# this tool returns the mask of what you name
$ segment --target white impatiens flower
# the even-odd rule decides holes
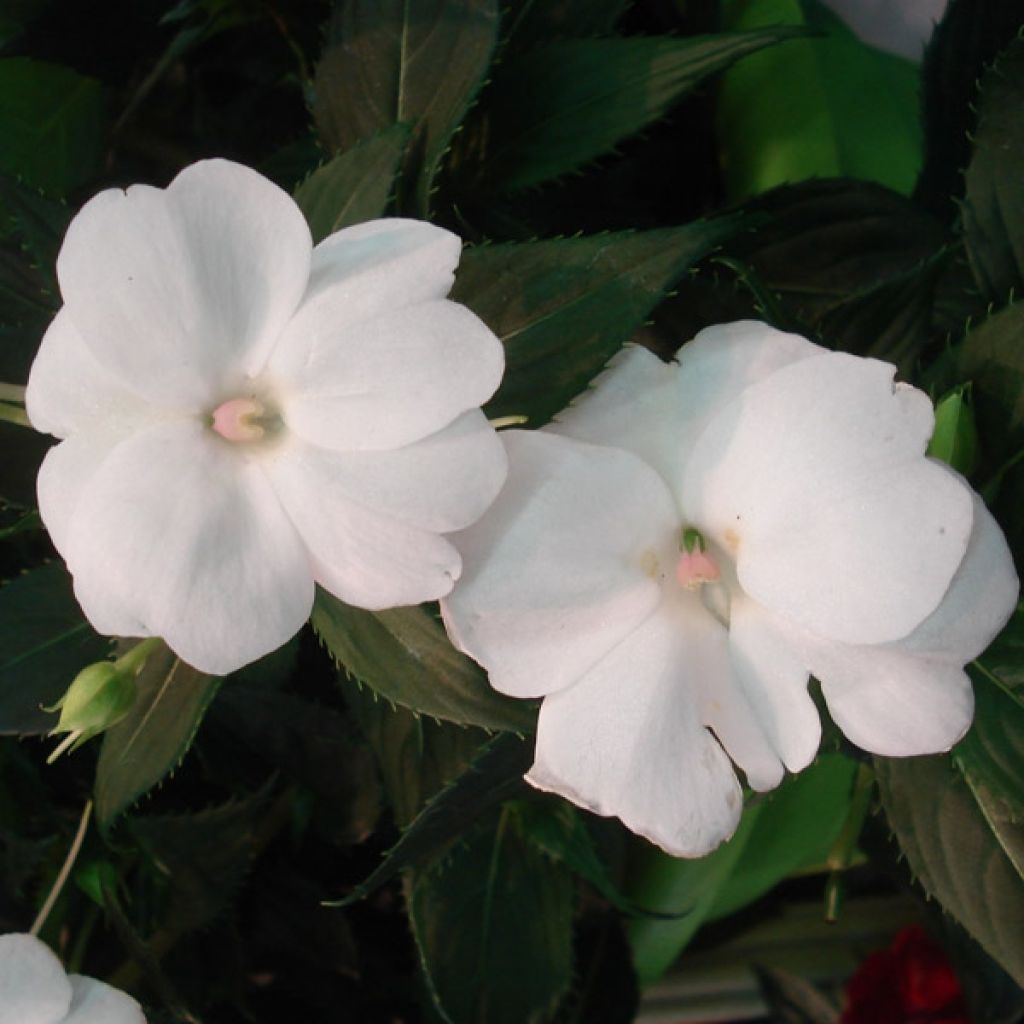
[[[0,934],[0,1024],[147,1024],[141,1008],[134,998],[102,982],[78,975],[67,975],[57,957],[43,942],[29,934]]]
[[[77,600],[98,632],[129,637],[160,636],[188,663],[210,673],[224,674],[277,648],[299,629],[310,613],[316,582],[349,604],[375,609],[433,600],[449,592],[462,567],[458,552],[442,534],[464,528],[481,515],[504,481],[507,460],[500,442],[479,408],[499,384],[503,368],[502,344],[469,309],[446,299],[462,249],[458,237],[424,222],[381,219],[341,230],[314,248],[303,215],[287,194],[252,170],[218,159],[189,166],[165,189],[140,186],[103,192],[87,203],[69,226],[56,266],[64,305],[49,329],[31,371],[25,406],[34,426],[63,440],[47,454],[38,478],[40,515],[73,576]]]
[[[510,461],[508,484],[484,519],[455,538],[464,558],[464,577],[442,607],[454,643],[487,667],[494,688],[518,698],[543,697],[530,782],[602,814],[612,815],[675,855],[701,856],[733,833],[743,800],[731,758],[755,790],[768,790],[812,762],[820,741],[820,721],[807,687],[810,673],[819,679],[832,717],[850,739],[866,750],[897,757],[946,750],[962,736],[972,719],[974,696],[962,666],[990,643],[1013,609],[1019,585],[1003,535],[986,508],[957,474],[924,455],[934,422],[932,405],[921,391],[893,382],[894,366],[834,352],[756,322],[708,328],[667,365],[643,348],[627,348],[590,391],[549,429],[503,434]]]

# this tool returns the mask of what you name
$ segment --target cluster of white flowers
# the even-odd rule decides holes
[[[624,822],[674,854],[700,856],[733,832],[743,803],[734,763],[754,790],[767,790],[811,762],[819,745],[821,723],[807,684],[813,673],[835,722],[861,748],[891,756],[948,750],[971,723],[973,694],[962,666],[986,647],[1011,612],[1019,588],[1004,536],[961,477],[924,455],[934,425],[931,402],[881,362],[827,351],[801,338],[748,322],[708,329],[667,365],[642,348],[626,348],[589,393],[545,430],[495,433],[480,410],[502,377],[502,345],[470,311],[446,299],[461,249],[456,236],[421,222],[382,220],[342,230],[314,248],[301,214],[289,197],[253,171],[219,160],[187,168],[165,191],[142,186],[97,195],[72,222],[57,264],[64,305],[45,338],[28,383],[27,408],[34,425],[63,439],[46,457],[39,479],[40,509],[89,619],[104,634],[161,637],[189,663],[213,673],[225,673],[279,646],[307,620],[317,583],[350,604],[377,609],[439,598],[453,642],[485,666],[496,689],[519,698],[543,697],[531,783]]]
[[[141,1008],[133,998],[102,982],[79,975],[67,975],[57,957],[43,942],[28,934],[0,934],[0,1024],[147,1024]]]

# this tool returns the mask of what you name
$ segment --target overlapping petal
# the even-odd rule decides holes
[[[875,361],[832,353],[793,363],[748,388],[711,420],[694,448],[682,493],[686,515],[735,556],[740,586],[755,600],[821,636],[848,643],[880,643],[904,637],[937,607],[963,557],[971,531],[973,507],[969,489],[923,455],[934,422],[931,404],[920,391],[892,383],[894,367]]]
[[[701,679],[729,673],[728,655],[722,631],[688,631],[675,616],[656,613],[635,629],[573,685],[545,698],[539,716],[534,763],[526,779],[538,788],[560,794],[599,814],[617,816],[630,828],[676,856],[696,857],[707,853],[733,833],[742,809],[742,793],[727,755],[699,720],[696,696]]]
[[[262,468],[303,543],[314,579],[345,602],[366,608],[378,609],[436,599],[449,593],[462,568],[459,554],[448,540],[418,522],[414,508],[370,506],[353,488],[353,475],[342,456],[295,440],[279,457],[265,462]],[[455,480],[468,490],[470,480]],[[391,498],[378,489],[377,499]],[[389,482],[399,489],[402,483],[392,478]]]
[[[973,712],[973,693],[963,666],[983,651],[999,632],[1014,608],[1020,586],[1004,536],[979,496],[974,495],[974,530],[964,559],[939,607],[907,637],[887,645],[857,646],[824,641],[801,630],[790,630],[791,641],[799,647],[806,664],[822,682],[822,691],[834,720],[851,740],[868,751],[888,756],[906,756],[948,751],[969,728]]]
[[[558,416],[551,430],[597,444],[610,445],[631,451],[657,470],[677,496],[681,493],[683,476],[692,448],[710,419],[749,385],[798,360],[821,354],[824,350],[798,335],[783,333],[758,322],[744,321],[706,328],[678,352],[677,363],[665,363],[647,349],[630,345],[611,361],[608,368],[580,398]]]
[[[286,374],[276,367],[283,392],[283,413],[288,429],[312,444],[339,451],[395,449],[438,432],[466,411],[482,405],[498,387],[504,367],[504,351],[492,332],[467,308],[444,299],[389,311],[364,322],[345,324],[343,291],[330,290],[317,302],[302,307],[281,339],[282,350],[305,351],[301,364],[289,359]]]
[[[670,558],[676,517],[671,497],[659,476],[628,452],[598,447],[545,432],[507,431],[501,435],[509,453],[509,478],[496,505],[481,522],[453,538],[463,556],[463,576],[455,593],[442,605],[446,623],[455,644],[486,666],[495,688],[515,696],[538,696],[560,690],[577,680],[651,613],[660,600],[660,579]]]
[[[26,410],[34,427],[38,430],[65,439],[76,431],[98,429],[106,433],[117,432],[126,433],[152,413],[144,399],[98,362],[72,322],[65,307],[56,316],[45,334],[31,368],[26,394]]]
[[[74,577],[76,594],[91,622],[105,622],[130,607],[152,635],[162,636],[187,663],[214,674],[224,674],[277,648],[296,632],[308,616],[313,601],[313,580],[305,549],[257,462],[244,458],[194,420],[157,422],[114,447],[81,491],[72,519],[65,556]]]
[[[809,765],[815,756],[820,742],[821,728],[818,712],[807,690],[809,675],[807,668],[783,633],[777,629],[770,615],[747,596],[737,593],[730,604],[729,644],[732,663],[740,688],[750,705],[761,729],[779,758],[791,772],[798,772]]]
[[[454,234],[427,222],[400,218],[387,218],[347,227],[327,237],[313,249],[309,284],[303,300],[304,316],[314,316],[310,308],[327,301],[329,309],[320,316],[330,316],[336,328],[348,327],[383,313],[444,298],[451,289],[461,253],[461,240]],[[270,362],[271,372],[287,376],[306,359],[309,346],[298,331],[289,335],[275,346]]]
[[[253,170],[220,159],[190,165],[164,190],[143,186],[102,192],[87,203],[71,223],[56,265],[67,314],[98,361],[138,393],[157,403],[203,409],[262,368],[281,331],[297,307],[308,282],[312,248],[311,236],[300,212],[288,195]]]

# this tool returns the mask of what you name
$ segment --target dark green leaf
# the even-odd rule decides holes
[[[1024,605],[1019,605],[1010,621],[981,657],[972,665],[971,670],[980,674],[1014,699],[1020,706],[1024,708]]]
[[[505,811],[494,821],[485,822],[462,844],[427,870],[413,874],[410,885],[410,918],[428,984],[445,1019],[452,1024],[537,1024],[550,1019],[552,1009],[569,988],[572,976],[572,918],[575,889],[570,873],[535,849],[517,830],[513,817]]]
[[[518,50],[528,49],[556,38],[580,38],[609,34],[630,5],[633,0],[511,0],[507,5],[506,27],[507,47]]]
[[[47,198],[36,189],[0,174],[0,216],[5,222],[3,227],[12,232],[33,264],[40,269],[48,293],[47,297],[52,308],[59,306],[54,268],[58,251],[71,217],[71,210],[62,203]]]
[[[503,384],[487,408],[490,415],[528,414],[531,427],[543,424],[585,388],[626,340],[642,325],[651,311],[689,267],[738,230],[738,219],[722,218],[677,228],[472,248],[464,253],[451,297],[473,309],[504,342],[507,370]]]
[[[148,659],[137,680],[138,690],[134,704],[126,717],[105,733],[98,761],[95,785],[96,818],[101,828],[108,829],[117,817],[177,767],[189,748],[208,705],[215,694],[222,679],[201,673],[182,662],[162,644]]]
[[[602,859],[583,818],[573,805],[562,799],[541,797],[516,804],[513,809],[521,832],[536,848],[564,865],[591,885],[609,904],[627,915],[663,917],[674,915],[651,914],[631,902],[620,890]]]
[[[381,216],[392,193],[395,178],[409,139],[409,128],[404,124],[397,124],[373,137],[359,142],[318,169],[296,189],[295,199],[305,215],[316,243],[341,228]]]
[[[769,287],[780,294],[789,315],[814,329],[827,311],[858,295],[862,296],[890,281],[898,289],[900,279],[924,265],[949,239],[943,226],[924,210],[897,193],[870,183],[843,179],[810,182],[777,188],[744,205],[757,230],[737,237],[725,250],[748,264]]]
[[[896,759],[876,758],[876,769],[886,815],[910,867],[924,889],[966,928],[970,933],[1020,984],[1024,984],[1024,947],[1019,939],[1024,933],[1024,881],[1005,852],[1005,841],[1020,852],[1024,846],[1024,826],[1007,826],[1003,843],[997,838],[964,779],[956,772],[947,756]]]
[[[974,124],[974,106],[977,84],[984,70],[1013,39],[1024,22],[1024,4],[1019,0],[950,0],[925,54],[922,71],[925,142],[924,164],[915,195],[951,222],[957,213],[955,201],[963,192],[963,169],[967,166],[970,153],[969,137]]]
[[[133,818],[129,829],[166,885],[166,912],[162,917],[162,927],[180,935],[208,924],[226,909],[248,870],[254,853],[256,833],[268,803],[262,794],[192,814]]]
[[[382,697],[419,713],[465,725],[473,725],[488,729],[532,732],[535,714],[529,705],[500,695],[489,686],[484,670],[452,647],[441,625],[421,606],[374,612],[350,607],[325,592],[319,590],[312,614],[312,625],[339,664]]]
[[[1024,707],[984,677],[975,682],[976,709],[974,722],[970,731],[953,751],[954,761],[966,780],[976,802],[995,836],[1020,875],[1024,880]]]
[[[18,57],[0,59],[0,136],[5,141],[0,153],[0,172],[22,178],[29,184],[56,196],[63,196],[89,179],[99,159],[103,113],[101,89],[97,81],[60,66]]]
[[[316,826],[338,845],[359,843],[369,836],[379,816],[381,801],[380,785],[370,749],[360,741],[348,720],[336,711],[291,694],[272,691],[232,678],[219,692],[208,713],[204,727],[215,731],[210,739],[220,757],[237,761],[246,755],[257,758],[315,796]]]
[[[857,293],[835,305],[822,316],[817,326],[823,341],[837,349],[895,363],[904,377],[910,375],[926,346],[936,338],[933,318],[936,293],[942,271],[948,262],[948,252],[940,251],[936,256],[915,267]]]
[[[569,40],[541,46],[498,64],[480,116],[486,121],[488,146],[481,173],[499,191],[520,189],[565,175],[609,151],[665,114],[669,108],[703,81],[751,53],[799,34],[800,30],[781,28],[762,31],[686,38],[642,37]]]
[[[724,27],[733,30],[789,25],[815,31],[816,36],[753,56],[725,74],[718,99],[718,128],[727,196],[735,200],[786,183],[817,177],[854,177],[878,182],[903,193],[912,191],[921,162],[921,136],[918,114],[918,74],[915,64],[865,45],[830,10],[814,0],[761,0],[757,3],[729,0],[722,5]]]
[[[85,620],[73,595],[70,577],[61,565],[47,565],[18,577],[0,589],[0,734],[43,734],[56,726],[57,716],[43,711],[42,706],[52,706],[65,692],[81,668],[106,656],[110,642],[96,634]]]
[[[337,4],[328,28],[324,52],[316,72],[313,112],[321,137],[331,152],[347,152],[358,142],[398,123],[407,123],[414,133],[408,169],[410,181],[417,180],[418,211],[425,212],[433,177],[452,136],[484,79],[497,38],[498,16],[496,0],[353,0]]]
[[[1024,126],[1020,114],[1024,101],[1024,39],[1018,38],[997,60],[981,80],[977,127],[973,135],[974,149],[965,177],[966,192],[962,215],[966,246],[979,289],[988,300],[1001,305],[1013,296],[1024,295],[1024,191],[1021,187],[1020,170],[1024,162]]]
[[[397,825],[401,828],[407,827],[431,797],[469,768],[474,758],[491,737],[481,731],[421,717],[381,699],[370,689],[352,684],[346,688],[346,697],[376,758],[382,782]]]
[[[1024,334],[1024,301],[1003,309],[971,329],[958,350],[956,361],[956,372],[961,379],[972,382],[972,395],[975,399],[982,448],[999,461],[1008,458],[1024,445],[1024,345],[1020,342]]]
[[[748,805],[735,835],[707,857],[693,861],[673,858],[649,845],[639,849],[626,890],[629,899],[650,910],[679,915],[676,920],[630,920],[628,930],[641,982],[654,982],[678,955],[705,921],[730,913],[755,900],[797,868],[823,861],[846,819],[855,764],[837,755],[822,755],[813,766],[786,782],[767,798]]]
[[[523,777],[532,760],[532,745],[517,736],[506,734],[494,738],[478,751],[469,767],[430,799],[375,870],[347,896],[333,905],[345,906],[363,899],[403,870],[422,864],[465,832],[481,814],[507,799],[520,794],[526,787]]]

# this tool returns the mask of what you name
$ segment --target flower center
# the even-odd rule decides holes
[[[252,397],[241,397],[228,400],[216,407],[210,417],[210,425],[214,431],[226,440],[233,442],[253,442],[263,440],[268,433],[273,433],[280,429],[282,420],[278,412],[263,401]]]
[[[681,554],[676,566],[676,577],[678,582],[688,590],[696,590],[706,583],[717,583],[721,578],[721,571],[714,557],[707,549],[706,543],[701,533],[693,527],[685,527],[682,532],[680,543]]]

